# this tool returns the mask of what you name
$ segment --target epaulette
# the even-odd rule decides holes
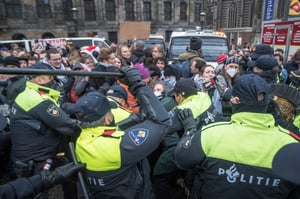
[[[221,122],[217,122],[211,123],[207,125],[203,126],[203,129],[202,127],[201,131],[206,130],[213,127],[217,126],[228,125],[233,123],[230,121],[219,121]]]
[[[300,141],[300,136],[295,133],[291,131],[289,131],[289,135],[296,139],[298,141]]]
[[[113,129],[115,130],[105,130],[102,135],[103,136],[112,136],[112,134],[117,130]]]

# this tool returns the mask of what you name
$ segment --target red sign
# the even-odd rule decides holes
[[[283,29],[278,29],[276,30],[275,45],[286,45],[288,33],[288,28],[281,28]]]
[[[262,43],[267,44],[273,45],[271,44],[273,44],[274,32],[275,28],[275,24],[265,24],[263,28]]]
[[[300,46],[300,22],[295,22],[292,33],[292,36],[291,45],[296,45]]]

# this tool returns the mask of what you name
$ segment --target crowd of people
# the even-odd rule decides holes
[[[299,198],[300,177],[279,169],[282,161],[272,162],[278,151],[288,145],[298,143],[300,139],[299,89],[300,85],[300,49],[288,62],[281,48],[274,50],[270,45],[258,44],[253,48],[246,47],[241,50],[232,50],[227,54],[221,54],[216,58],[217,66],[208,65],[202,56],[202,39],[193,36],[185,53],[181,54],[178,61],[167,60],[162,46],[155,44],[147,50],[143,41],[134,39],[132,45],[121,43],[111,48],[100,48],[95,46],[73,47],[66,44],[60,48],[53,48],[48,45],[46,50],[28,52],[14,44],[11,49],[0,47],[0,67],[16,69],[30,69],[48,71],[84,71],[89,73],[102,72],[101,76],[34,74],[25,75],[7,74],[0,74],[0,143],[1,177],[0,198],[49,198],[49,189],[58,183],[62,184],[64,198],[86,198],[83,193],[88,192],[90,198],[141,198],[145,199],[208,198]],[[80,164],[75,164],[68,143],[74,143],[76,158]],[[76,175],[77,171],[82,173],[85,187],[80,187]],[[121,74],[120,76],[106,75],[110,72]],[[291,148],[293,154],[297,147]]]

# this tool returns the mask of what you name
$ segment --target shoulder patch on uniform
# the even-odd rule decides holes
[[[48,107],[47,112],[48,114],[52,116],[59,116],[59,111],[57,106],[56,108],[56,106],[52,104]]]
[[[175,112],[176,111],[172,110],[168,112],[168,114],[170,118],[174,117],[175,113]]]
[[[140,145],[148,138],[149,130],[147,129],[133,129],[133,130],[129,132],[129,136],[132,141],[133,141],[135,145],[139,146]]]

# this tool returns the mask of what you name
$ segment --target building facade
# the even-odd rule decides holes
[[[19,39],[26,38],[30,39],[39,38],[81,36],[79,37],[94,36],[104,37],[112,42],[119,42],[119,29],[120,23],[128,21],[147,22],[151,23],[150,29],[153,34],[159,33],[165,37],[167,41],[173,30],[180,29],[193,29],[197,26],[203,25],[207,28],[226,32],[229,42],[234,45],[241,45],[245,43],[254,43],[260,33],[263,7],[265,1],[255,0],[50,0],[4,0],[0,2],[0,39]],[[200,21],[200,13],[205,13],[206,18],[204,22]],[[139,31],[138,26],[136,31]]]

